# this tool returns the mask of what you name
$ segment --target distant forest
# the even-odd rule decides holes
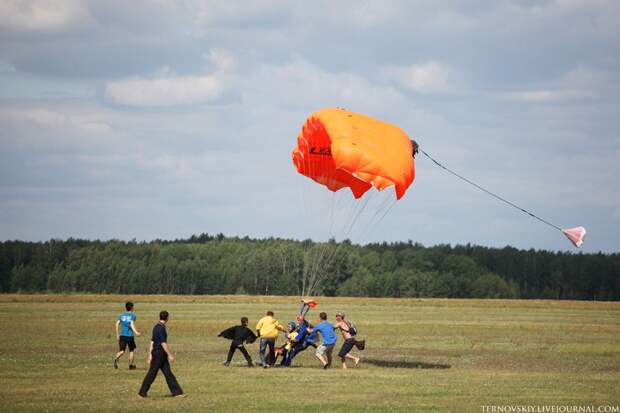
[[[157,240],[149,242],[97,241],[74,239],[40,242],[0,241],[0,292],[75,292],[137,294],[225,294],[300,295],[311,272],[321,273],[322,277],[314,295],[339,296],[404,297],[516,298],[572,299],[585,300],[620,300],[620,254],[592,254],[523,250],[507,247],[500,249],[469,245],[441,245],[426,247],[412,242],[382,243],[359,246],[346,241],[321,243],[281,239],[255,239],[203,234],[173,241]]]

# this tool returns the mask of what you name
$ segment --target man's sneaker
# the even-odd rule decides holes
[[[324,368],[325,370],[329,368],[331,366],[328,364],[326,364],[323,366],[323,370]]]
[[[129,370],[135,370],[137,368],[136,365],[129,365]]]
[[[146,396],[148,395],[144,394],[145,395],[138,393],[138,398],[141,399],[145,399],[148,397]]]
[[[118,369],[118,358],[115,357],[114,360],[113,364],[114,368],[114,369]]]
[[[228,362],[224,362],[223,365],[227,367],[231,366],[230,365],[230,363]]]
[[[180,394],[171,396],[174,398],[184,398],[188,396],[184,393],[182,393]]]

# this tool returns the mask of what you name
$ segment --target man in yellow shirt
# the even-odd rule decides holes
[[[285,331],[284,327],[275,319],[273,311],[267,311],[266,316],[259,320],[256,326],[257,334],[260,339],[259,360],[260,358],[259,364],[265,368],[271,367],[275,362],[275,342],[280,331]],[[269,347],[269,353],[265,359],[266,347]]]

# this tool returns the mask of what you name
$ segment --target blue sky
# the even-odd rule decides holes
[[[561,234],[454,179],[422,157],[416,159],[416,180],[401,202],[367,207],[392,206],[384,219],[356,223],[373,226],[360,237],[320,228],[334,212],[345,216],[355,208],[341,202],[347,194],[324,194],[296,173],[289,156],[304,119],[322,107],[342,107],[398,124],[428,152],[459,172],[563,227],[582,225],[589,229],[584,251],[619,251],[620,239],[620,2],[599,0],[512,1],[248,1],[6,1],[0,2],[0,239],[42,240],[68,237],[138,239],[175,238],[203,232],[260,237],[324,238],[331,235],[351,235],[357,242],[411,240],[428,245],[440,243],[472,243],[491,246],[572,250]]]

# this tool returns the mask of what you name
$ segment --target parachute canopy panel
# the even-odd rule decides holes
[[[297,144],[292,154],[294,164],[300,173],[325,186],[332,191],[337,191],[348,186],[357,199],[372,187],[381,190],[394,186],[397,199],[401,198],[414,180],[415,172],[411,141],[404,131],[398,127],[370,117],[338,108],[327,108],[314,113],[308,117],[297,139]]]

